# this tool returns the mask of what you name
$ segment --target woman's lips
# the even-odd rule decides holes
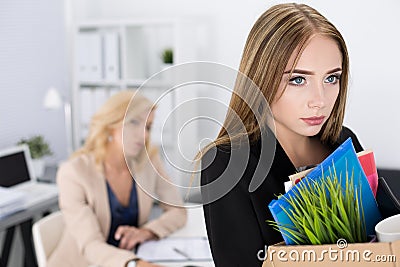
[[[301,118],[304,122],[311,126],[314,126],[322,124],[324,120],[325,116],[318,116],[320,117],[315,116],[313,117],[305,118]]]

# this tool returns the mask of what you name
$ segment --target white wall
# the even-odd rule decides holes
[[[367,148],[371,148],[375,151],[377,162],[380,167],[400,168],[400,142],[396,137],[400,130],[400,112],[398,102],[400,95],[399,85],[396,80],[398,67],[400,60],[400,40],[397,27],[400,23],[400,17],[397,12],[400,7],[400,2],[393,0],[371,1],[348,1],[344,0],[326,1],[301,1],[314,7],[334,23],[344,36],[349,48],[351,68],[350,90],[347,113],[345,123],[357,133],[363,145]],[[204,60],[211,60],[237,68],[245,41],[250,28],[259,15],[270,6],[284,1],[261,1],[257,0],[243,1],[219,0],[197,0],[193,1],[181,0],[150,0],[146,1],[132,0],[75,0],[74,7],[74,16],[76,20],[97,19],[148,17],[146,18],[203,15],[213,17],[215,22],[214,33],[215,38],[214,43],[215,58],[204,58]]]
[[[0,149],[14,145],[21,138],[38,134],[42,134],[49,143],[55,155],[47,160],[55,162],[66,157],[66,140],[64,128],[63,114],[61,110],[48,112],[42,106],[43,97],[50,86],[56,86],[64,96],[68,97],[70,90],[68,86],[69,82],[66,49],[66,37],[64,25],[64,1],[43,0],[39,2],[28,0],[1,0],[0,5],[0,128]]]

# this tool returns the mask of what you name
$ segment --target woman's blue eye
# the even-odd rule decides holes
[[[289,80],[291,84],[297,85],[301,85],[305,83],[305,78],[301,77],[295,77]]]
[[[333,75],[329,76],[327,79],[326,77],[326,82],[328,83],[335,84],[339,81],[337,80],[340,80],[340,76],[338,75]]]
[[[130,123],[134,125],[138,125],[139,123],[139,121],[137,120],[134,119],[130,120]]]

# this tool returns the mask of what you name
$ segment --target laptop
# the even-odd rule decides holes
[[[50,198],[58,196],[58,192],[56,184],[43,183],[36,180],[32,165],[32,160],[30,155],[29,148],[26,144],[22,145],[0,150],[0,187],[6,188],[10,192],[15,192],[22,193],[24,196],[26,204],[30,206]]]

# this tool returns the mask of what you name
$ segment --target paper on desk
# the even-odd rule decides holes
[[[165,261],[203,261],[212,260],[212,257],[207,238],[202,237],[170,237],[155,241],[148,241],[140,245],[137,250],[136,255],[140,258],[144,260],[152,262]],[[176,251],[175,249],[182,252],[189,257],[186,257]]]
[[[0,188],[0,218],[4,217],[10,214],[14,213],[23,209],[24,207],[25,199],[23,194],[12,189],[1,187]]]

